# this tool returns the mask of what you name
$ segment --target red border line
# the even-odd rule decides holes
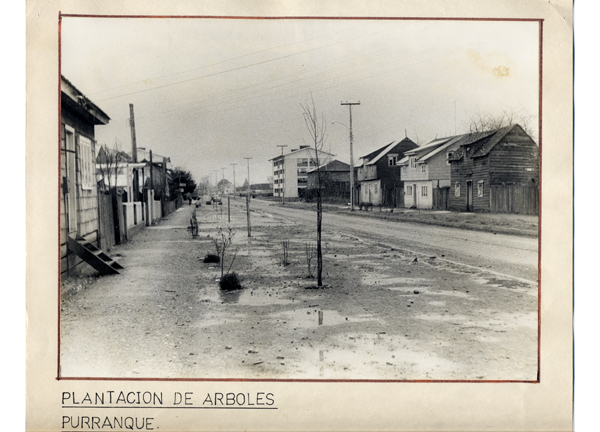
[[[190,15],[186,16],[180,15],[104,15],[82,14],[62,14],[63,17],[96,18],[136,18],[159,19],[169,18],[176,19],[244,19],[267,20],[403,20],[426,21],[507,21],[530,22],[539,22],[544,20],[540,18],[492,18],[448,17],[450,18],[438,17],[365,17],[364,16],[358,17],[354,16],[342,17],[304,16],[244,16],[212,15]]]
[[[541,229],[542,223],[542,114],[543,72],[543,19],[539,23],[539,97],[538,130],[539,152],[539,178],[538,219],[538,345],[537,360],[538,368],[537,381],[540,382],[541,368],[541,299],[542,295],[541,286],[541,264],[542,242],[542,233]]]
[[[543,19],[539,18],[463,18],[421,17],[323,17],[301,16],[276,16],[270,17],[250,16],[164,15],[147,16],[143,15],[100,15],[78,14],[62,14],[59,10],[58,21],[58,114],[58,139],[59,143],[58,150],[59,157],[58,176],[58,201],[59,205],[58,216],[59,251],[58,268],[58,342],[57,375],[56,380],[71,381],[137,381],[188,382],[284,382],[325,383],[520,383],[535,384],[540,383],[541,353],[541,256],[542,172],[542,124],[543,32]],[[61,95],[62,17],[95,18],[142,18],[205,19],[244,19],[267,20],[371,20],[396,21],[464,21],[519,22],[539,22],[539,100],[538,129],[539,151],[539,198],[538,221],[538,313],[537,380],[388,380],[366,379],[261,379],[239,378],[124,378],[102,377],[61,377],[60,368],[60,354],[61,290],[60,283],[61,279],[60,240],[61,227],[60,222],[61,160],[60,146],[61,142]]]
[[[62,42],[62,17],[59,10],[58,23],[58,69],[59,73],[58,80],[58,163],[58,192],[57,196],[58,202],[58,255],[58,336],[57,359],[57,379],[60,379],[60,362],[61,334],[60,330],[61,326],[61,252],[61,187],[62,175],[61,168],[61,112],[61,86],[62,82],[61,78]]]
[[[187,382],[300,382],[321,383],[325,382],[348,383],[527,383],[534,384],[540,382],[536,380],[434,380],[417,379],[413,380],[355,379],[303,379],[249,378],[132,378],[94,377],[62,377],[60,381],[152,381]]]

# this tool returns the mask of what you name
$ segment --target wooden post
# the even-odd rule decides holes
[[[246,197],[246,205],[247,217],[247,221],[248,237],[251,237],[251,231],[250,216],[249,203],[250,197],[248,194]]]
[[[323,323],[323,312],[324,311],[320,310],[318,312],[318,325],[322,325]]]
[[[250,214],[249,208],[250,194],[250,175],[249,164],[249,160],[253,158],[250,157],[244,157],[247,161],[247,167],[248,173],[247,182],[248,182],[246,198],[247,223],[248,237],[251,237],[251,233]]]
[[[228,223],[232,222],[230,220],[230,197],[227,197],[228,209]]]

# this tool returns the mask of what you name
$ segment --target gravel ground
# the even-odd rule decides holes
[[[323,288],[318,288],[307,267],[306,246],[315,243],[315,228],[258,211],[252,211],[252,238],[247,238],[244,202],[232,200],[231,223],[227,224],[227,206],[184,207],[111,252],[125,268],[120,275],[64,281],[61,320],[61,375],[67,377],[249,378],[268,379],[471,380],[536,380],[537,371],[537,285],[513,279],[501,279],[482,270],[457,266],[432,257],[419,257],[329,230],[323,233],[324,265]],[[218,290],[219,266],[201,262],[206,254],[214,252],[213,237],[218,227],[230,225],[235,232],[233,249],[237,254],[232,268],[241,278],[244,289],[228,293]],[[194,240],[186,228],[193,210],[197,213],[201,234]],[[289,242],[287,265],[283,265],[283,241]],[[225,258],[227,267],[233,255]]]

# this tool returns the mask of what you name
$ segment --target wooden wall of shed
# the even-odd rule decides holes
[[[489,154],[490,166],[490,181],[492,185],[500,185],[505,184],[533,186],[539,184],[539,148],[531,138],[524,134],[517,128],[508,134],[494,148]]]
[[[465,157],[462,161],[452,162],[451,171],[450,210],[467,211],[467,181],[471,179],[473,186],[473,210],[530,214],[538,214],[539,197],[535,195],[539,187],[539,149],[535,142],[519,128],[515,128],[504,137],[490,152],[487,156],[476,158]],[[482,179],[484,183],[483,197],[477,197],[478,183]],[[461,196],[455,197],[455,184],[460,182]]]
[[[498,213],[509,213],[535,215],[539,214],[539,189],[536,185],[532,186],[516,185],[492,185],[490,199],[491,211]]]
[[[450,195],[449,200],[449,209],[457,211],[467,211],[467,181],[472,182],[473,192],[473,211],[480,212],[490,211],[490,191],[489,162],[487,157],[473,159],[466,157],[460,161],[452,162]],[[483,197],[479,197],[477,191],[477,186],[479,181],[483,181]],[[455,187],[456,183],[460,183],[460,197],[455,197]]]
[[[78,222],[78,235],[93,243],[98,245],[98,202],[97,189],[95,181],[91,189],[83,189],[81,179],[81,159],[80,136],[84,136],[90,140],[92,152],[95,157],[94,126],[83,120],[63,104],[61,111],[61,123],[75,129],[76,172],[76,191]],[[61,196],[61,246],[61,273],[79,273],[92,268],[75,255],[68,251],[67,244],[67,212],[62,191],[59,191]],[[64,161],[64,153],[61,153],[61,176],[67,176]]]

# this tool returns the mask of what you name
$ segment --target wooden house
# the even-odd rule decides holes
[[[357,168],[357,180],[359,184],[359,203],[377,206],[382,206],[399,207],[403,206],[403,184],[400,177],[400,169],[397,165],[397,162],[402,159],[407,151],[417,148],[417,144],[408,138],[398,141],[394,141],[362,157],[362,165]]]
[[[307,190],[311,191],[318,188],[318,177],[320,174],[321,180],[321,184],[322,196],[332,198],[338,198],[348,203],[350,199],[350,165],[335,159],[320,166],[318,170],[314,168],[307,172],[308,186]]]
[[[495,130],[464,135],[457,150],[448,158],[451,165],[451,187],[449,206],[451,210],[527,214],[538,214],[539,208],[539,147],[520,125],[515,124]]]
[[[400,176],[404,186],[404,207],[410,208],[447,210],[448,206],[448,200],[451,183],[451,167],[448,157],[459,147],[461,136],[436,139],[427,144],[405,152],[405,156],[396,164],[401,167]]]
[[[61,274],[78,272],[87,266],[77,254],[75,241],[87,242],[92,247],[99,246],[100,239],[99,208],[99,199],[96,178],[95,147],[96,147],[94,126],[107,124],[110,120],[107,114],[92,102],[70,82],[65,77],[61,77],[60,138],[61,136],[60,149],[61,186],[60,195],[60,236]]]

